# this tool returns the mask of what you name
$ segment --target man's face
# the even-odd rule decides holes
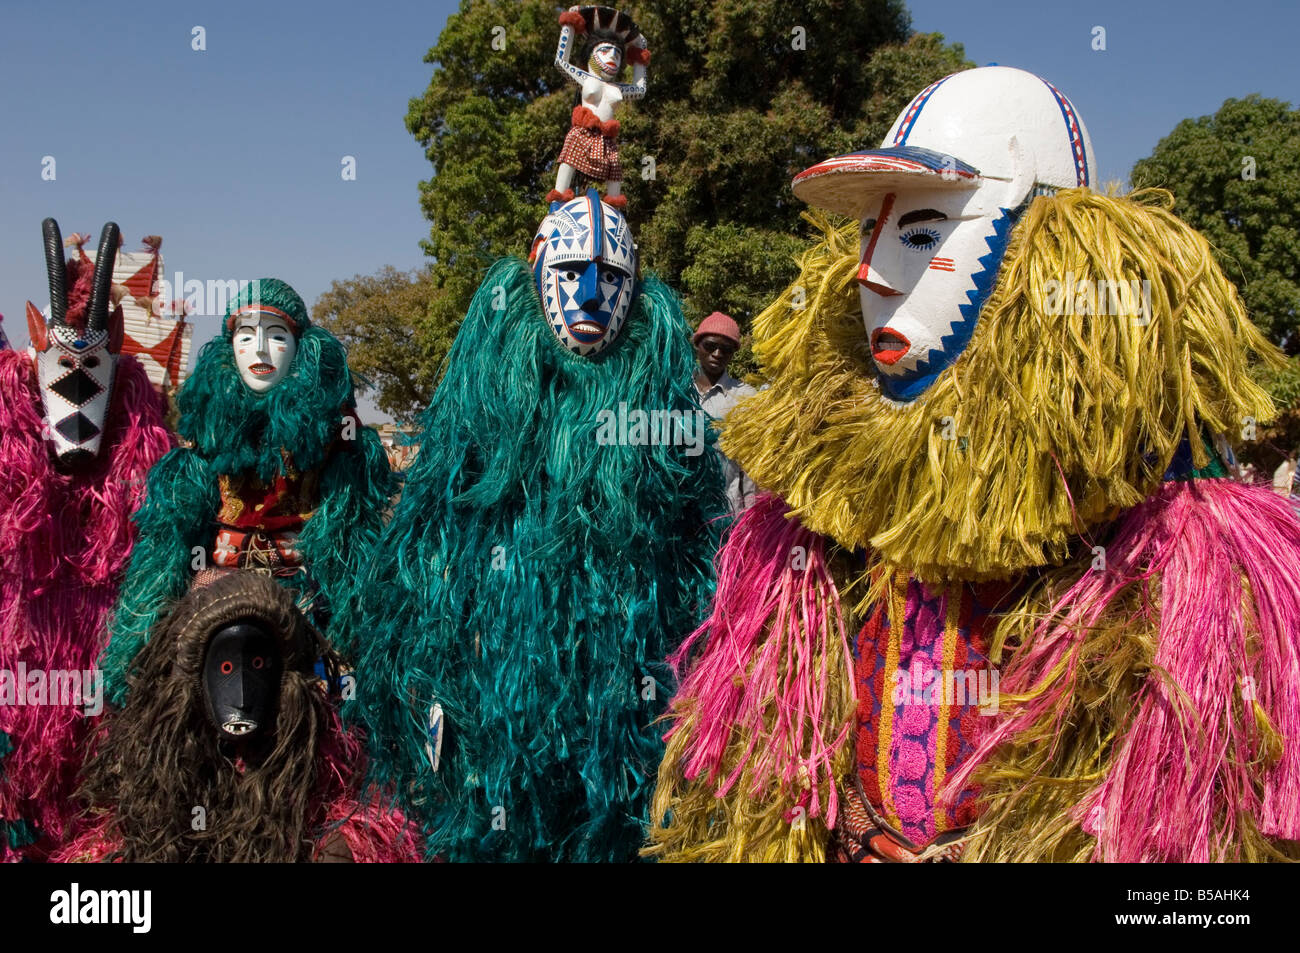
[[[861,306],[872,354],[886,395],[897,400],[914,400],[965,348],[991,278],[989,267],[995,274],[999,261],[979,261],[990,255],[999,211],[986,188],[968,192],[925,190],[886,193],[870,200],[861,223],[861,255],[858,278]]]
[[[694,345],[699,364],[711,381],[716,381],[725,372],[736,350],[735,342],[719,335],[708,334],[699,338]]]
[[[296,339],[284,318],[262,312],[254,312],[240,317],[234,330],[232,343],[234,348],[236,365],[243,382],[256,393],[265,393],[286,376],[296,351]]]

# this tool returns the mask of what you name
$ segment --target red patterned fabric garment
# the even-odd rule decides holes
[[[949,801],[940,797],[946,779],[972,752],[980,718],[997,714],[998,675],[986,656],[992,611],[1009,594],[1002,583],[979,586],[954,584],[935,591],[916,580],[891,580],[852,645],[858,701],[855,752],[856,775],[843,785],[845,812],[834,834],[830,856],[837,860],[864,862],[959,858],[961,833],[978,815],[975,788],[964,788]]]
[[[559,160],[596,181],[621,181],[623,177],[616,140],[617,120],[602,124],[588,108],[580,106],[574,109],[573,124],[565,138]]]
[[[219,477],[219,485],[222,503],[218,516],[219,527],[211,555],[213,564],[222,569],[268,568],[292,575],[302,563],[296,545],[297,536],[319,502],[319,474],[315,471],[304,474],[291,471],[287,476],[278,476],[269,484],[250,474]]]
[[[275,575],[293,576],[303,564],[297,546],[297,536],[320,502],[320,471],[299,472],[286,460],[285,473],[268,483],[250,473],[218,476],[221,505],[217,515],[218,530],[210,554],[216,574],[237,569],[270,569]],[[360,423],[351,408],[344,408],[342,432],[355,432]],[[329,452],[352,452],[353,442],[339,437],[333,443]],[[202,584],[211,580],[214,572],[205,572],[195,583]]]

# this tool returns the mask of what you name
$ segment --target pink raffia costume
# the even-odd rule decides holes
[[[43,229],[51,295],[50,318],[28,303],[31,351],[0,350],[0,856],[8,860],[41,859],[68,835],[73,813],[71,798],[88,731],[103,703],[94,663],[106,640],[106,623],[136,536],[132,516],[143,497],[147,471],[173,444],[164,422],[164,404],[137,359],[120,353],[123,335],[122,312],[111,299],[111,274],[120,239],[116,224],[106,225],[94,265],[81,251],[65,263],[58,224],[47,218]]]

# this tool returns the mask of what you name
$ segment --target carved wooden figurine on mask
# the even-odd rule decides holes
[[[614,114],[621,101],[643,98],[646,91],[646,72],[650,57],[647,41],[627,14],[604,6],[575,6],[560,15],[561,32],[555,63],[580,89],[581,102],[573,110],[571,126],[560,154],[555,187],[547,196],[549,202],[566,202],[574,199],[573,180],[576,172],[606,187],[605,201],[612,207],[622,209],[627,201],[621,191],[623,174],[617,144],[620,125]],[[587,69],[572,64],[573,47],[584,37],[587,41]],[[617,82],[626,62],[633,65],[633,84]]]

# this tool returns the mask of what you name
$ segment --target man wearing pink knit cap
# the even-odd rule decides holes
[[[715,421],[721,420],[739,401],[754,394],[754,388],[727,374],[727,368],[740,345],[740,332],[737,323],[728,315],[715,311],[704,319],[692,337],[699,365],[694,379],[702,408]],[[722,460],[725,485],[729,506],[733,515],[737,515],[753,503],[756,491],[755,485],[737,464],[724,456]]]

